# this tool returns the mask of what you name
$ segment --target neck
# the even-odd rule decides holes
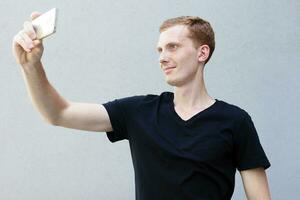
[[[196,77],[195,80],[191,81],[190,82],[179,87],[174,87],[174,103],[175,107],[180,109],[182,110],[191,111],[196,109],[200,109],[208,107],[214,103],[215,102],[214,98],[210,97],[206,89],[203,77],[203,73],[199,73]]]

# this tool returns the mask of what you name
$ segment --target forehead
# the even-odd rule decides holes
[[[188,28],[184,25],[177,25],[172,27],[171,27],[167,29],[161,33],[160,32],[159,39],[157,45],[157,47],[161,47],[171,42],[182,43],[187,41],[191,39],[188,37],[189,33],[189,32]]]

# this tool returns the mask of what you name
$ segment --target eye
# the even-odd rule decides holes
[[[170,49],[174,50],[178,48],[178,45],[176,44],[170,44]]]

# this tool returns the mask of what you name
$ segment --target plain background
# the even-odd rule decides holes
[[[1,93],[0,132],[0,200],[64,200],[68,199],[79,200],[105,199],[110,200],[134,200],[134,175],[129,146],[126,140],[111,144],[104,133],[81,131],[52,126],[45,123],[32,105],[28,96],[20,68],[15,62],[11,48],[12,38],[22,27],[23,22],[28,19],[31,12],[36,10],[44,12],[55,6],[59,9],[57,33],[44,41],[45,49],[43,60],[48,79],[61,95],[67,99],[79,102],[104,103],[113,99],[142,94],[159,94],[163,91],[173,91],[172,87],[167,85],[158,64],[158,55],[155,50],[158,37],[158,27],[165,19],[185,15],[197,15],[209,21],[215,30],[216,40],[216,49],[205,69],[205,80],[208,91],[211,96],[239,106],[250,114],[254,122],[264,149],[272,165],[267,171],[271,191],[273,199],[295,199],[300,196],[299,153],[300,148],[299,101],[299,76],[300,0],[278,1],[271,0],[237,1],[178,1],[163,1],[159,0],[143,1],[134,0],[120,1],[73,0],[57,1],[21,1],[0,1],[0,89]],[[233,199],[246,199],[239,172],[236,173],[236,185]]]

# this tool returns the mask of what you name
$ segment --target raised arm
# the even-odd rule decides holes
[[[41,60],[44,48],[41,40],[37,40],[35,31],[30,21],[26,21],[24,24],[24,28],[13,38],[13,52],[16,59],[17,63],[21,65],[22,73],[25,80],[27,90],[30,98],[34,106],[39,112],[46,122],[54,125],[83,130],[104,132],[105,131],[112,131],[112,128],[108,114],[103,105],[87,103],[77,103],[68,101],[61,96],[50,83],[47,78]],[[31,15],[32,20],[41,14],[36,12]]]

